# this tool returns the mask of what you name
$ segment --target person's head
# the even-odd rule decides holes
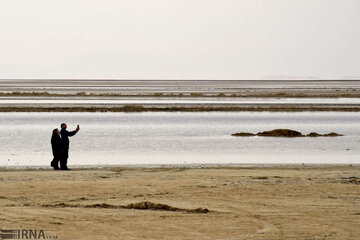
[[[64,123],[62,123],[61,126],[62,129],[66,129],[67,127],[68,126]]]
[[[57,128],[53,130],[52,135],[60,135],[60,132]]]

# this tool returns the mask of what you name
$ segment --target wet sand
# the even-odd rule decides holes
[[[110,167],[102,169],[77,169],[67,172],[62,171],[42,170],[0,170],[0,220],[2,229],[43,229],[47,235],[56,235],[60,239],[357,239],[360,235],[360,166],[289,166],[184,168],[180,167],[162,168],[132,168]],[[200,208],[210,211],[193,211]]]

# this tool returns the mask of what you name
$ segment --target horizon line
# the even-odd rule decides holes
[[[102,81],[360,81],[360,76],[359,78],[349,79],[343,78],[345,79],[290,79],[292,78],[286,79],[147,79],[117,78],[0,78],[0,81],[9,80],[63,80],[67,81],[71,80],[82,81],[89,81],[93,80]]]

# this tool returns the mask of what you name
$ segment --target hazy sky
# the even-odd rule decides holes
[[[341,78],[348,76],[360,77],[360,0],[50,0],[0,0],[0,78],[93,78],[148,79],[252,79],[273,78],[280,75],[290,78],[300,77]]]

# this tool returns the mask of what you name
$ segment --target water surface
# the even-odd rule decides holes
[[[81,125],[81,131],[75,136],[71,138],[69,165],[166,164],[217,163],[222,164],[231,163],[235,164],[256,163],[325,163],[359,163],[360,157],[360,113],[344,112],[297,112],[293,113],[263,112],[226,112],[198,113],[161,113],[147,112],[145,113],[0,113],[0,166],[27,166],[42,165],[47,166],[52,159],[50,141],[52,129],[57,127],[63,122],[67,122],[70,131],[75,128],[77,123]],[[255,133],[276,128],[290,128],[306,133],[314,131],[321,133],[336,132],[346,135],[344,137],[330,138],[298,138],[292,139],[257,137],[248,137],[242,138],[229,136],[236,132],[251,132]]]

